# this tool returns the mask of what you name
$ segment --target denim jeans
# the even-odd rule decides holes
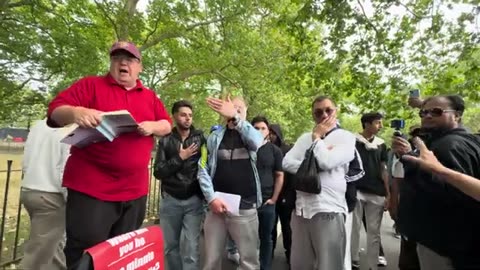
[[[275,225],[275,205],[264,205],[258,209],[259,230],[260,248],[260,262],[261,270],[270,270],[272,267],[272,255],[273,245],[272,232]]]
[[[199,259],[200,255],[199,243],[201,231],[201,225],[204,214],[202,201],[198,196],[193,196],[185,200],[179,200],[163,192],[163,198],[160,207],[160,225],[163,231],[165,244],[165,257],[168,270],[200,270],[200,263]],[[180,241],[182,233],[184,241]],[[179,247],[181,242],[182,248]],[[184,251],[181,255],[181,250]]]

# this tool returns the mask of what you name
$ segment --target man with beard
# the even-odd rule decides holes
[[[193,270],[200,269],[200,263],[199,258],[200,254],[199,245],[203,215],[203,197],[197,177],[198,167],[198,161],[200,157],[199,149],[205,142],[202,131],[195,129],[192,124],[193,114],[193,107],[188,101],[182,100],[174,103],[172,109],[175,124],[172,133],[159,139],[154,168],[154,176],[161,181],[162,201],[160,207],[160,225],[163,230],[165,238],[165,256],[169,270]],[[184,254],[180,252],[181,235],[184,235]]]
[[[420,264],[422,270],[445,269],[480,269],[480,260],[478,244],[480,240],[480,202],[463,193],[456,187],[444,180],[442,176],[431,172],[422,170],[413,163],[403,162],[405,175],[400,191],[400,199],[398,209],[398,225],[400,232],[411,240],[417,242],[417,252]],[[476,178],[480,178],[480,145],[477,138],[463,128],[460,124],[465,107],[463,99],[458,96],[435,96],[425,100],[419,113],[421,120],[422,136],[426,144],[437,158],[440,163],[447,168]],[[394,137],[391,149],[400,155],[416,155],[408,141],[399,137]]]
[[[363,129],[362,133],[357,135],[356,149],[360,155],[365,173],[363,177],[355,183],[357,191],[357,201],[353,215],[351,246],[352,266],[358,266],[359,258],[359,240],[363,217],[365,216],[367,236],[367,255],[368,267],[373,270],[378,269],[380,242],[380,229],[384,210],[387,209],[389,198],[389,192],[388,175],[386,170],[386,166],[388,159],[388,153],[387,148],[383,140],[375,135],[381,130],[383,116],[379,113],[367,113],[362,116],[361,121]]]
[[[207,103],[209,107],[221,115],[227,122],[226,126],[212,132],[207,140],[207,144],[202,149],[198,175],[202,191],[209,205],[209,210],[206,215],[204,228],[205,236],[205,261],[204,270],[219,269],[228,233],[232,238],[238,249],[240,259],[239,264],[239,270],[256,270],[260,268],[259,259],[257,250],[259,241],[257,208],[261,206],[262,201],[260,181],[256,165],[256,153],[262,144],[263,140],[261,133],[254,128],[246,119],[247,107],[244,100],[240,97],[232,99],[229,97],[225,100],[214,98],[208,98]],[[241,195],[239,209],[228,209],[227,205],[217,192]],[[238,214],[231,214],[231,210],[239,210]]]
[[[90,76],[81,79],[60,93],[49,103],[47,124],[52,127],[60,127],[74,123],[83,128],[94,129],[100,124],[103,112],[122,110],[128,110],[138,124],[138,131],[122,134],[111,142],[107,141],[94,143],[82,148],[71,146],[71,154],[66,165],[63,178],[63,186],[68,189],[66,208],[66,234],[67,240],[65,248],[66,261],[68,269],[74,269],[86,249],[113,237],[138,229],[142,225],[145,215],[149,176],[149,165],[154,144],[154,136],[162,136],[171,132],[171,120],[163,104],[155,92],[145,87],[138,78],[142,70],[141,53],[133,43],[121,41],[114,43],[110,50],[110,69],[108,74],[103,76]]]

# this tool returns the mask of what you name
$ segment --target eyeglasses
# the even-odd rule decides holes
[[[445,112],[456,112],[456,110],[449,110],[438,108],[434,108],[430,109],[423,109],[419,111],[419,116],[422,118],[428,116],[426,115],[430,115],[433,117],[438,117],[442,116]]]
[[[136,58],[131,56],[123,55],[112,55],[111,58],[111,60],[116,62],[120,62],[124,60],[129,64],[136,63],[134,62],[139,62],[139,59]]]
[[[313,113],[316,118],[321,118],[325,113],[329,116],[333,114],[335,111],[335,109],[333,108],[327,108],[325,109],[315,109]]]

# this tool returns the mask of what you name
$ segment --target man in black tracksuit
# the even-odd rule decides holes
[[[276,204],[276,225],[279,218],[280,220],[283,240],[287,262],[289,263],[290,259],[291,235],[290,221],[292,212],[295,207],[295,202],[296,192],[293,186],[293,175],[287,172],[284,172],[284,183],[279,197]],[[276,124],[271,124],[270,127],[271,142],[279,147],[282,151],[283,157],[292,147],[284,142],[283,135],[280,125]],[[277,230],[275,225],[272,232],[273,244],[272,254],[274,252],[277,238]]]
[[[201,223],[203,219],[203,197],[197,177],[200,154],[198,150],[205,142],[202,131],[195,129],[192,124],[192,106],[189,102],[181,100],[173,104],[172,112],[176,125],[170,134],[159,139],[154,168],[154,176],[161,181],[162,200],[160,207],[160,225],[163,229],[165,240],[165,256],[168,268],[166,269],[175,270],[200,269],[200,257],[199,241],[201,230]],[[180,254],[180,238],[182,232],[186,239],[184,253]]]
[[[402,235],[406,235],[408,239],[417,242],[417,249],[421,270],[454,269],[480,269],[480,202],[473,199],[438,177],[420,169],[411,163],[403,162],[405,173],[404,183],[400,188],[400,199],[398,209],[398,227]],[[460,126],[461,118],[465,108],[463,100],[460,96],[438,96],[426,100],[419,113],[422,120],[422,136],[427,146],[444,166],[479,179],[480,175],[480,139]],[[397,153],[404,154],[411,153],[411,147],[407,140],[400,138],[394,138],[392,147]]]

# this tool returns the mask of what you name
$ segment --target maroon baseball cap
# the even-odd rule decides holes
[[[131,42],[122,41],[118,41],[113,44],[110,50],[110,55],[112,55],[115,51],[122,50],[126,51],[131,54],[136,58],[140,60],[141,60],[141,54],[138,48]]]

